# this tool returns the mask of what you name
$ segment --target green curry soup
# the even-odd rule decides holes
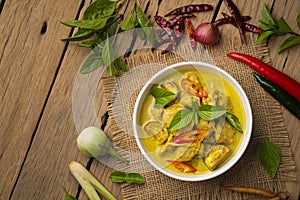
[[[241,130],[245,128],[245,114],[241,100],[232,86],[225,80],[219,76],[208,71],[188,70],[183,70],[172,74],[153,86],[145,98],[141,111],[139,123],[141,127],[141,141],[144,148],[151,158],[161,166],[175,173],[191,175],[207,173],[211,171],[215,170],[225,164],[236,152],[242,140],[243,134]]]

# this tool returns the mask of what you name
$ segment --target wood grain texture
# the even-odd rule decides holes
[[[282,36],[278,37],[272,37],[269,41],[270,53],[271,60],[274,67],[300,82],[300,72],[299,68],[300,58],[299,54],[300,52],[300,47],[299,45],[286,50],[279,54],[277,54],[277,49],[280,45],[288,36]],[[285,125],[286,124],[290,139],[291,143],[291,147],[293,154],[294,160],[296,164],[296,177],[298,177],[298,183],[287,183],[287,187],[288,187],[292,197],[297,197],[300,193],[300,185],[299,181],[300,173],[300,153],[299,148],[300,134],[300,120],[295,117],[288,111],[283,107],[282,108]],[[283,17],[295,32],[300,33],[299,29],[296,22],[297,15],[300,10],[300,4],[293,0],[289,0],[284,3],[277,1],[275,1],[273,8],[272,13],[276,19]]]
[[[87,165],[89,159],[80,153],[76,145],[76,139],[78,135],[73,118],[72,107],[72,96],[74,83],[78,74],[79,68],[84,59],[90,52],[90,50],[78,47],[77,44],[70,44],[68,49],[65,55],[58,74],[55,78],[55,82],[52,89],[42,118],[33,141],[25,163],[13,194],[12,199],[63,199],[64,195],[63,187],[71,194],[75,196],[78,191],[79,185],[71,174],[68,169],[68,165],[71,161],[75,160],[85,166]],[[86,9],[90,2],[85,2],[82,11]],[[74,19],[75,16],[64,18],[63,21]],[[69,28],[60,25],[59,29],[71,30]],[[102,113],[99,110],[99,117],[107,111],[101,109]],[[30,184],[31,187],[24,190],[25,184]],[[67,36],[63,35],[57,40],[64,44],[59,39]],[[57,19],[57,24],[58,22],[63,19]],[[79,0],[78,5],[82,2]],[[74,12],[78,12],[79,8]],[[83,12],[81,12],[81,17]]]
[[[251,20],[247,23],[258,25],[261,18],[261,9],[263,5],[264,4],[272,6],[273,0],[254,1],[248,0],[244,0],[246,1],[234,1],[237,6],[239,9],[241,15],[246,16],[251,16]],[[232,40],[238,43],[241,43],[241,41],[238,29],[234,27],[234,26],[230,24],[226,24],[219,27],[219,28],[221,35],[221,40]],[[216,19],[222,18],[223,17],[221,13],[223,12],[229,15],[231,15],[230,11],[227,8],[223,2],[221,6],[220,10]],[[252,33],[246,32],[245,31],[246,39],[246,43],[247,41],[247,37],[249,41],[249,37],[257,38],[257,35]]]
[[[0,17],[0,83],[1,87],[0,92],[1,101],[0,106],[1,111],[0,118],[0,172],[1,170],[0,181],[2,184],[0,191],[0,199],[8,199],[18,176],[36,127],[52,83],[55,77],[57,68],[61,59],[65,44],[60,41],[62,37],[69,34],[70,30],[66,29],[61,29],[60,20],[75,17],[79,6],[80,2],[68,1],[64,1],[53,8],[53,2],[44,0],[40,1],[35,0],[29,1],[10,0],[5,2],[5,6]],[[45,33],[41,34],[42,25],[47,23],[47,29]],[[65,12],[65,7],[68,7],[68,12]]]
[[[66,1],[36,0],[6,0],[0,18],[0,96],[1,100],[0,107],[0,183],[4,183],[0,189],[0,199],[9,199],[11,193],[11,199],[63,199],[64,194],[63,187],[72,195],[79,194],[79,199],[88,199],[83,191],[78,190],[79,186],[68,170],[68,165],[73,159],[86,166],[90,159],[80,154],[76,146],[76,139],[78,135],[77,127],[82,127],[87,124],[75,124],[72,107],[72,101],[74,91],[82,89],[81,86],[75,87],[74,83],[77,77],[79,68],[84,59],[89,53],[88,49],[80,48],[75,44],[70,44],[64,52],[65,43],[59,40],[69,35],[70,29],[63,26],[58,22],[74,19],[80,8],[81,3],[85,2],[80,14],[82,17],[83,10],[93,1],[87,0]],[[257,24],[261,16],[261,8],[264,3],[273,8],[272,13],[277,17],[284,17],[294,30],[298,30],[295,21],[300,5],[298,1],[288,0],[284,1],[278,0],[246,1],[234,0],[243,14],[252,16],[250,23]],[[279,55],[275,51],[285,37],[277,37],[269,40],[270,54],[273,66],[289,75],[300,82],[299,57],[300,46],[288,50]],[[163,15],[176,7],[193,3],[211,3],[215,9],[220,0],[189,0],[185,1],[151,0],[139,0],[151,22],[155,24],[153,18],[155,14]],[[300,154],[298,145],[300,140],[300,122],[282,107],[284,119],[291,141],[291,146],[297,166],[297,178],[300,179]],[[109,173],[114,170],[113,163],[110,167],[95,160],[91,164],[90,172],[102,183],[119,199],[122,199],[120,184],[112,183],[109,179]],[[103,88],[99,81],[94,104],[98,119],[101,125],[101,117],[107,112],[107,101],[108,97],[104,95]],[[230,25],[220,27],[223,40],[233,39],[240,43],[239,31]],[[212,20],[215,10],[202,13],[196,13],[197,17],[191,20],[194,25]],[[300,183],[288,183],[288,188],[293,200],[299,196]],[[135,1],[123,1],[123,6],[120,11],[126,16],[130,13]],[[216,18],[221,17],[220,11],[230,14],[223,3]],[[125,45],[130,46],[134,38],[130,38],[125,41],[118,41]],[[110,135],[109,121],[104,130]],[[247,33],[246,37],[257,37],[250,33]],[[108,158],[109,163],[115,162],[113,158]],[[141,44],[134,44],[133,49],[137,48]],[[86,113],[82,112],[82,118],[86,118]],[[143,51],[136,51],[137,55]]]
[[[235,1],[243,16],[244,15],[249,15],[253,18],[248,23],[258,24],[261,17],[261,9],[256,8],[261,8],[264,3],[270,10],[272,7],[272,15],[277,19],[283,17],[290,26],[294,30],[298,33],[300,32],[297,26],[296,22],[296,18],[298,13],[300,9],[300,4],[292,0],[284,1],[263,0],[258,2],[254,1]],[[280,54],[277,54],[277,49],[287,36],[276,37],[274,36],[269,39],[268,44],[272,66],[283,72],[300,82],[300,72],[299,68],[300,56],[299,58],[300,47],[299,45],[295,47],[289,49],[285,51]],[[299,160],[300,156],[299,147],[300,134],[299,133],[300,123],[299,119],[298,119],[291,114],[282,106],[282,110],[285,124],[290,137],[291,145],[292,150],[296,165],[296,177],[298,177],[298,182],[292,183],[287,183],[287,187],[291,195],[292,199],[296,199],[300,193],[300,185],[299,181],[300,173],[300,164]],[[232,30],[233,26],[219,27],[222,35],[222,39],[227,39],[232,37],[236,38],[236,42],[240,42],[240,37],[237,29]],[[229,13],[225,5],[223,3],[219,12],[224,12]],[[246,33],[246,37],[253,37],[255,38],[258,37],[251,33]],[[219,13],[217,17],[221,17],[221,13]]]

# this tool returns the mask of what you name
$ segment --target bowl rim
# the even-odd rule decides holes
[[[244,153],[249,143],[251,137],[252,131],[253,120],[252,111],[249,100],[245,92],[241,86],[229,73],[222,69],[216,66],[211,64],[198,61],[189,61],[187,62],[181,62],[167,66],[153,75],[145,84],[140,91],[135,103],[133,114],[133,130],[135,139],[140,150],[143,155],[146,159],[155,169],[168,176],[179,180],[188,181],[202,181],[214,178],[224,173],[237,163]],[[229,82],[238,94],[243,104],[243,109],[244,107],[246,125],[243,138],[238,148],[234,154],[224,165],[217,169],[208,173],[201,174],[197,175],[187,175],[181,174],[164,169],[164,167],[159,165],[155,160],[151,158],[145,150],[139,137],[139,132],[138,128],[139,126],[137,120],[139,107],[142,106],[141,101],[146,96],[145,92],[148,88],[156,79],[161,78],[166,72],[175,68],[178,68],[187,65],[191,65],[195,68],[200,65],[202,69],[208,69],[210,72],[215,73],[222,74],[222,78]]]

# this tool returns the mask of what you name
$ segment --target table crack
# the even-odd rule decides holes
[[[0,3],[0,16],[1,14],[5,4],[5,0],[2,0]]]

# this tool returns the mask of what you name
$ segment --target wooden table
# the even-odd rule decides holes
[[[59,40],[71,34],[70,29],[61,25],[59,21],[66,21],[80,17],[91,1],[77,0],[1,0],[0,7],[0,94],[1,98],[0,111],[0,199],[63,199],[64,195],[63,186],[73,195],[77,195],[80,199],[86,199],[86,196],[68,170],[68,163],[75,160],[87,166],[99,179],[118,199],[122,198],[119,184],[114,184],[107,178],[111,169],[94,160],[90,160],[79,152],[76,145],[77,134],[72,115],[72,99],[73,85],[81,63],[90,51],[89,49],[79,48],[75,43],[69,44]],[[272,10],[272,14],[277,18],[284,17],[294,30],[299,31],[296,24],[296,16],[300,9],[300,0],[295,0],[243,0],[235,0],[241,12],[252,17],[250,23],[257,24],[261,16],[261,9],[264,2]],[[278,55],[276,49],[286,37],[274,37],[267,42],[270,49],[270,55],[273,66],[300,82],[300,46],[292,48]],[[141,4],[152,21],[155,13],[161,14],[183,4],[198,3],[211,3],[215,8],[213,12],[205,13],[199,22],[208,21],[221,16],[220,12],[227,11],[222,1],[214,0],[189,0],[183,1],[153,0],[145,1],[141,0]],[[291,142],[291,146],[297,167],[297,179],[300,180],[300,153],[299,149],[300,135],[300,121],[289,113],[286,109],[282,108],[285,123]],[[230,26],[223,26],[221,30],[223,39],[230,37],[238,37],[238,31]],[[292,194],[292,199],[297,199],[300,191],[300,182],[287,184],[288,191]],[[121,11],[127,15],[130,11],[134,1],[124,1]],[[98,112],[99,118],[105,115],[108,105],[101,103]],[[101,89],[97,95],[102,96]],[[108,125],[104,129],[109,130]]]

